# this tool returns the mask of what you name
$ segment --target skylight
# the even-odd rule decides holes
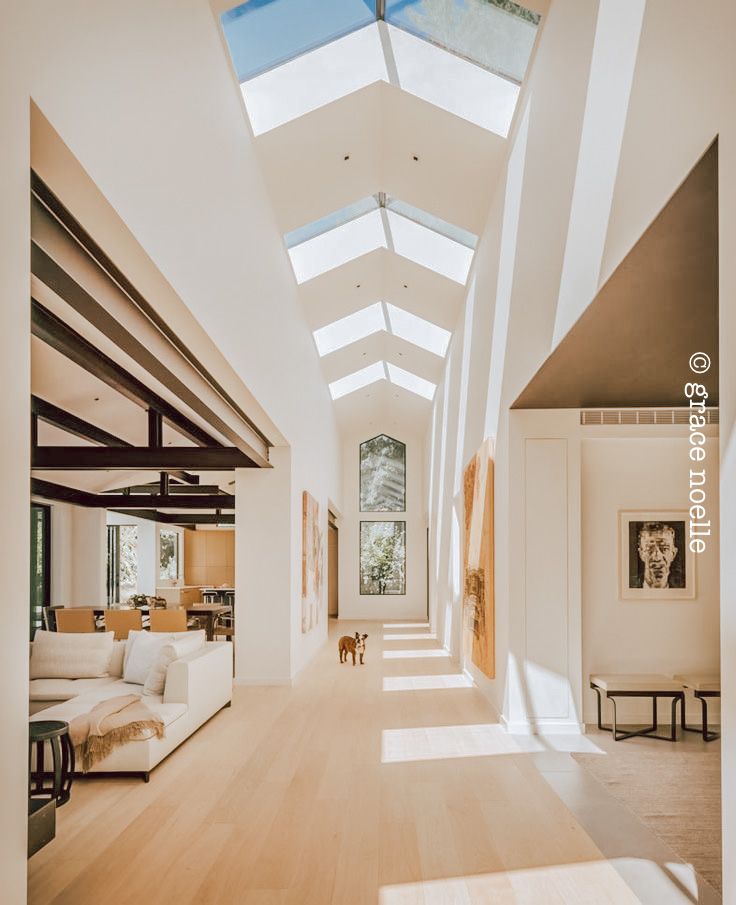
[[[378,302],[331,323],[313,332],[318,354],[322,357],[381,331],[387,332],[441,357],[445,356],[451,335],[449,332],[425,319],[388,303]]]
[[[378,361],[358,371],[352,373],[329,384],[331,396],[335,400],[381,380],[387,379],[393,384],[429,400],[433,399],[436,385],[419,376],[387,362]]]
[[[390,197],[386,197],[385,202],[386,209],[393,211],[452,240],[474,250],[477,243],[477,237],[469,231],[454,225],[434,215],[413,206],[403,201]]]
[[[247,0],[221,16],[222,25],[239,82],[245,81],[384,18],[386,22],[488,70],[518,82],[523,79],[531,53],[541,16],[510,0],[385,0],[383,16],[375,0]]]
[[[298,283],[302,283],[376,249],[385,248],[459,283],[465,284],[477,239],[472,233],[397,199],[388,198],[382,193],[378,193],[285,234],[285,240]]]
[[[371,23],[376,20],[376,2],[369,0],[248,0],[222,15],[221,19],[225,36],[239,82],[244,81]]]
[[[387,247],[383,222],[379,211],[373,211],[290,248],[289,253],[298,284],[304,282],[381,247]]]
[[[493,72],[519,82],[523,79],[533,47],[540,19],[539,15],[510,0],[401,0],[386,0],[385,20]]]
[[[343,396],[353,392],[377,381],[386,379],[386,374],[383,361],[378,361],[362,369],[330,383],[329,388],[333,400],[337,400]]]
[[[430,400],[433,398],[436,387],[433,383],[424,379],[393,364],[387,362],[386,366],[389,378],[392,383]]]
[[[324,356],[375,333],[385,329],[385,319],[382,304],[378,302],[314,331],[314,337],[320,357]]]
[[[303,242],[329,231],[371,211],[377,210],[379,206],[377,196],[369,196],[315,221],[291,231],[284,236],[287,248],[291,248]]]
[[[451,335],[449,332],[427,320],[395,306],[387,302],[386,306],[391,333],[403,339],[442,357],[446,354]]]

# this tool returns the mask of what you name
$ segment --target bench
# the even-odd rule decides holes
[[[708,727],[708,707],[707,702],[709,698],[720,698],[720,677],[716,675],[681,674],[672,677],[677,681],[687,690],[691,690],[695,698],[700,700],[702,709],[702,727],[690,727],[686,726],[685,707],[682,708],[682,730],[701,733],[704,741],[708,742],[720,738],[720,733],[710,731]]]
[[[590,675],[590,686],[597,694],[598,729],[612,732],[615,741],[640,736],[674,742],[676,738],[677,724],[677,706],[679,701],[681,709],[681,720],[685,721],[685,695],[682,683],[666,675],[652,674],[630,674],[626,675]],[[652,725],[632,730],[619,730],[617,724],[617,698],[649,698],[652,702]],[[660,698],[671,699],[671,722],[669,735],[657,735],[658,725],[657,703]],[[602,697],[603,693],[612,704],[612,724],[608,726],[602,723]]]

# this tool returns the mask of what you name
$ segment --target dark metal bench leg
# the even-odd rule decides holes
[[[702,736],[705,742],[709,742],[717,739],[720,737],[720,733],[716,732],[710,732],[708,728],[708,719],[707,696],[696,694],[701,702],[702,712]]]
[[[602,702],[600,690],[597,686],[591,686],[596,693],[597,697],[597,724],[599,730],[603,730],[610,731],[609,727],[604,726],[602,723]]]
[[[680,699],[679,695],[672,698],[671,711],[671,733],[670,737],[672,742],[676,741],[677,719],[677,704]],[[682,709],[684,712],[684,703]]]

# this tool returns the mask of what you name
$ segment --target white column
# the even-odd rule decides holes
[[[271,469],[237,469],[235,486],[236,509],[235,572],[236,602],[235,636],[236,684],[288,684],[291,680],[291,646],[290,629],[293,552],[291,548],[291,450],[285,447],[275,447],[270,452]]]
[[[29,504],[30,345],[29,276],[30,269],[29,178],[29,100],[27,90],[26,61],[31,58],[24,46],[27,35],[34,33],[26,21],[27,4],[10,4],[4,6],[0,43],[0,132],[3,136],[0,173],[0,407],[4,428],[0,452],[0,486],[3,502],[0,534],[3,592],[0,601],[0,688],[0,722],[3,734],[0,779],[0,869],[3,901],[19,905],[26,902],[28,673],[29,603]]]

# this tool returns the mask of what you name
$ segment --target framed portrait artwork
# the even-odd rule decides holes
[[[696,597],[696,586],[695,555],[690,551],[688,541],[688,513],[684,510],[628,510],[619,512],[620,584],[620,597],[624,600],[659,600],[692,599]]]

